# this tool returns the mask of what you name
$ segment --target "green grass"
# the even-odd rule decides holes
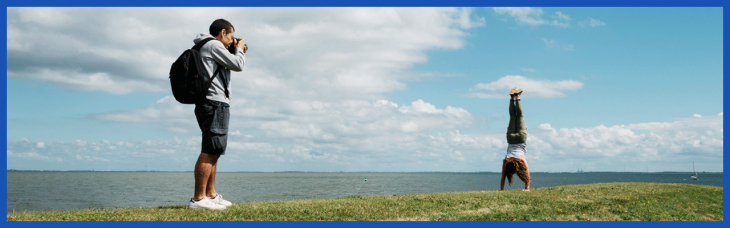
[[[368,197],[352,196],[334,199],[322,199],[264,202],[237,203],[223,211],[191,210],[184,206],[149,208],[99,209],[68,211],[17,213],[8,213],[7,221],[275,221],[377,221],[381,220],[400,221],[571,221],[579,220],[608,221],[723,221],[723,188],[697,185],[650,183],[604,183],[596,184],[566,186],[532,189],[532,193],[518,190],[445,193]]]

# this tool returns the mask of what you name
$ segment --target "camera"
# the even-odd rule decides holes
[[[228,48],[228,49],[231,54],[235,54],[236,52],[236,47],[237,43],[243,38],[239,38],[233,37],[234,41]],[[247,44],[244,44],[244,47],[247,52],[248,49]]]

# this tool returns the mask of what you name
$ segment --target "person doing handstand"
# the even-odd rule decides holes
[[[524,89],[518,89],[515,87],[510,92],[511,99],[509,108],[510,120],[506,137],[509,144],[505,158],[503,161],[500,190],[504,190],[505,177],[506,179],[507,177],[510,187],[513,182],[513,175],[517,172],[517,176],[525,183],[525,189],[522,191],[530,192],[529,188],[531,180],[528,167],[525,156],[526,152],[527,127],[526,127],[520,101],[520,96]]]

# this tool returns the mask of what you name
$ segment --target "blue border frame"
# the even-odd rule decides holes
[[[376,7],[384,6],[395,7],[415,6],[424,7],[442,7],[453,6],[476,7],[517,6],[546,7],[652,7],[660,6],[665,7],[722,7],[728,4],[721,0],[701,0],[689,1],[671,0],[667,1],[647,0],[596,0],[592,1],[576,0],[541,1],[537,0],[514,0],[510,1],[504,0],[452,0],[448,1],[440,0],[372,0],[368,1],[314,0],[303,1],[289,0],[245,1],[208,2],[191,0],[170,1],[170,0],[154,1],[146,0],[108,1],[75,0],[71,1],[57,1],[42,0],[30,2],[19,1],[6,3],[6,7],[61,7],[78,6],[83,7],[90,6],[117,7],[121,6],[130,7],[138,7],[179,6],[192,7],[203,6],[207,7],[226,6],[271,7],[283,6],[292,7]]]
[[[470,7],[491,6],[579,7],[724,7],[730,5],[730,1],[711,0],[685,1],[672,0],[668,1],[614,0],[603,0],[589,1],[581,0],[541,1],[537,0],[489,1],[467,0],[386,0],[352,1],[329,0],[303,1],[288,0],[246,1],[209,2],[186,0],[173,2],[168,0],[162,1],[139,0],[117,1],[95,1],[83,0],[70,2],[66,1],[58,1],[43,0],[30,2],[25,1],[5,2],[6,11],[1,12],[5,27],[2,38],[7,44],[7,7],[67,7],[71,6],[88,7],[114,7],[118,6],[135,7],[182,6],[190,7],[203,6],[240,6],[259,7],[280,6],[303,7],[320,7],[327,6],[350,7],[379,6],[418,6],[427,7],[466,6]],[[720,222],[510,222],[506,223],[502,222],[220,222],[216,223],[208,222],[134,222],[133,225],[139,227],[151,227],[160,225],[186,227],[240,225],[260,227],[288,227],[292,226],[303,227],[368,227],[372,226],[399,227],[441,227],[448,226],[471,227],[480,227],[492,225],[503,226],[575,227],[583,227],[589,225],[594,228],[613,227],[618,225],[632,227],[649,227],[710,226],[728,226],[725,221]],[[126,227],[133,223],[116,222],[13,222],[1,221],[2,227],[17,227],[21,226],[36,227],[52,226],[57,227],[96,227],[100,225],[111,227]],[[2,80],[2,88],[6,91],[2,94],[3,110],[1,115],[7,120],[7,46],[4,44],[2,59],[6,80]],[[728,18],[724,16],[728,11],[723,8],[723,42],[728,40]],[[2,185],[0,192],[7,196],[7,171],[6,175],[2,175]],[[723,65],[728,65],[728,59],[724,57],[728,52],[728,47],[723,44]],[[5,129],[2,133],[7,139],[7,122],[2,123]],[[2,206],[7,216],[7,197],[6,197]],[[723,107],[727,104],[727,95],[723,92]],[[7,157],[5,155],[3,164],[7,170]],[[727,157],[723,156],[723,172]],[[2,144],[7,149],[7,141],[3,139]],[[723,176],[723,183],[727,183],[727,177]],[[728,204],[723,201],[723,208],[727,208]],[[727,73],[723,70],[723,80]],[[723,81],[723,91],[727,81]],[[723,120],[723,129],[727,126]]]
[[[244,1],[206,2],[198,0],[181,0],[177,1],[165,0],[141,0],[113,1],[97,1],[83,0],[61,1],[40,0],[31,2],[27,1],[6,2],[6,7],[122,7],[160,7],[164,6],[205,7],[230,6],[263,7],[369,7],[406,7],[410,6],[427,7],[447,7],[451,6],[474,7],[522,6],[539,7],[723,7],[727,5],[726,1],[718,0],[698,0],[692,1],[670,0],[666,1],[652,0],[596,0],[592,1],[578,0],[553,0],[549,1],[531,0],[451,0],[447,1],[441,0],[363,0],[353,1],[331,0],[310,0],[306,1],[286,0]]]

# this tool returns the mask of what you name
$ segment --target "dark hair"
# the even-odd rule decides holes
[[[526,183],[527,181],[531,179],[527,166],[524,160],[515,158],[508,158],[503,160],[503,169],[504,175],[507,177],[510,187],[513,182],[513,175],[516,173],[521,180]]]
[[[210,35],[217,37],[223,28],[224,29],[225,29],[227,33],[231,33],[235,30],[231,23],[224,19],[217,19],[210,25],[209,30]]]

